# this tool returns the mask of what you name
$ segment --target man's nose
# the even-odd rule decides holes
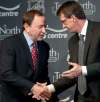
[[[65,24],[62,24],[62,27],[65,28],[66,28]]]
[[[46,28],[44,27],[43,26],[42,32],[45,33],[46,32]]]

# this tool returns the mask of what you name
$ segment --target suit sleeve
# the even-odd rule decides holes
[[[59,79],[55,82],[53,84],[55,88],[57,94],[59,94],[67,89],[71,87],[76,83],[76,79],[71,79],[65,78],[61,78]]]
[[[34,84],[30,81],[29,81],[25,78],[20,75],[16,72],[16,62],[15,64],[16,60],[15,62],[16,58],[16,55],[14,50],[12,46],[11,47],[11,43],[9,43],[5,41],[5,42],[3,41],[1,45],[0,54],[0,80],[5,83],[7,84],[15,87],[22,91],[24,94],[27,94],[30,90],[33,85]]]
[[[87,79],[91,80],[89,81],[98,80],[100,77],[100,63],[94,63],[87,66],[87,73],[88,73],[86,77],[87,77]]]

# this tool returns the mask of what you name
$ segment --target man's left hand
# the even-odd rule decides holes
[[[62,77],[66,77],[71,79],[74,78],[75,78],[81,75],[82,74],[82,70],[81,65],[80,65],[76,63],[69,62],[67,63],[73,67],[69,70],[62,73]]]

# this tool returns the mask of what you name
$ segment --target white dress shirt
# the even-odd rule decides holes
[[[84,42],[86,40],[86,36],[88,23],[88,20],[86,20],[81,32],[80,31],[79,36],[80,34],[84,35]],[[86,66],[81,66],[82,68],[82,73],[83,75],[87,75],[87,70]]]

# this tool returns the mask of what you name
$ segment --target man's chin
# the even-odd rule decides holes
[[[38,41],[39,41],[43,40],[43,36],[42,38],[39,38]]]
[[[38,41],[40,41],[44,39],[44,36],[42,36],[38,38]]]

